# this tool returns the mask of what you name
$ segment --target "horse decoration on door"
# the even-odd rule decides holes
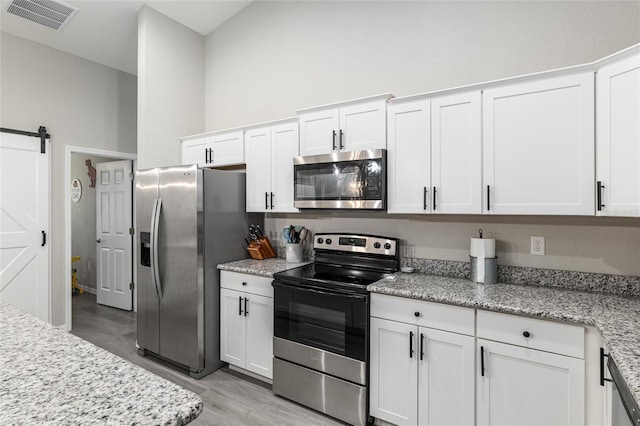
[[[92,166],[91,161],[90,159],[86,159],[85,163],[88,169],[88,175],[90,178],[90,185],[88,185],[92,188],[95,188],[96,176],[96,169]]]

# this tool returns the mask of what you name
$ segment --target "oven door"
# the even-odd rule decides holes
[[[319,287],[286,284],[275,280],[273,284],[274,290],[274,336],[283,339],[361,361],[366,362],[368,353],[368,321],[369,299],[368,294],[339,292]]]

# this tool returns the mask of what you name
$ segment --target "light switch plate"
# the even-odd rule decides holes
[[[534,255],[545,255],[545,238],[542,236],[531,236],[531,254]]]

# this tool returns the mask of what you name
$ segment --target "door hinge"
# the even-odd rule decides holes
[[[130,174],[129,172],[129,177],[131,181],[133,181],[135,176],[135,173],[131,172]]]
[[[130,229],[129,227],[129,234],[131,235],[135,235],[135,230],[132,226]]]
[[[132,281],[129,285],[129,289],[132,290],[134,290],[135,286],[135,285]]]

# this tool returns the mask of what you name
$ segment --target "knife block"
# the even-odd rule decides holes
[[[247,248],[247,250],[251,258],[259,260],[276,257],[276,253],[268,238],[266,236],[256,240],[252,241]]]

